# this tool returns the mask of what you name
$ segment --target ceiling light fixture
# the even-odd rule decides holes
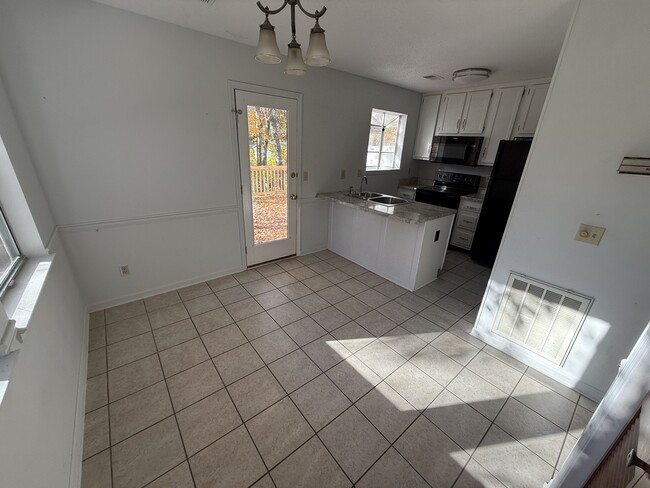
[[[277,43],[274,27],[269,21],[269,15],[274,15],[282,11],[288,4],[291,8],[291,25],[292,39],[288,46],[287,62],[284,73],[294,75],[304,75],[307,69],[307,65],[316,67],[327,66],[331,61],[325,38],[324,31],[319,24],[319,19],[326,11],[326,6],[312,14],[306,11],[301,4],[300,0],[284,0],[283,6],[273,11],[263,5],[258,0],[257,5],[265,15],[265,21],[260,26],[260,34],[255,57],[257,61],[268,64],[277,64],[281,62],[281,55]],[[296,40],[295,17],[295,9],[297,5],[306,16],[316,20],[315,24],[311,31],[306,60],[303,58],[300,44]]]
[[[455,82],[463,84],[468,84],[486,80],[490,77],[491,70],[483,68],[470,68],[459,70],[454,72],[451,79]]]

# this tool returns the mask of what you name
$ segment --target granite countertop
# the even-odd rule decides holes
[[[351,196],[344,192],[332,192],[330,193],[319,193],[317,197],[329,199],[347,206],[359,208],[365,211],[392,218],[409,223],[418,224],[455,214],[457,210],[422,203],[416,202],[394,206],[389,206],[372,202]]]
[[[469,201],[482,204],[484,200],[485,194],[479,193],[474,194],[461,196],[461,199],[465,199]]]

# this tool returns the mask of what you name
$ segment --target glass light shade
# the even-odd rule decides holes
[[[301,49],[299,44],[293,42],[289,45],[287,61],[285,68],[285,74],[294,75],[303,75],[307,72],[307,67],[303,60],[302,53]]]
[[[331,61],[330,55],[325,40],[324,30],[317,23],[311,30],[310,39],[305,62],[310,66],[319,67],[330,65]]]
[[[260,30],[258,43],[255,58],[258,61],[267,64],[279,64],[281,61],[281,54],[278,47],[274,30],[274,27],[269,22],[267,17],[264,23],[260,26]]]

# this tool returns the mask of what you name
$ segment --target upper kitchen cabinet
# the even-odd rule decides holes
[[[524,94],[519,110],[517,118],[516,125],[513,137],[530,137],[534,136],[536,129],[548,91],[550,84],[545,82],[544,84],[537,84],[529,86]]]
[[[453,135],[459,133],[463,115],[463,111],[467,94],[465,93],[457,93],[443,96],[439,113],[436,135]]]
[[[487,117],[487,122],[484,145],[480,160],[480,164],[487,165],[492,165],[495,160],[500,141],[504,139],[510,139],[515,123],[519,106],[524,92],[524,86],[507,88],[495,89],[493,99]]]
[[[413,159],[420,159],[429,160],[432,141],[436,127],[437,117],[441,99],[441,95],[429,95],[423,97],[419,118],[417,133],[414,150]]]
[[[492,94],[492,90],[484,90],[465,93],[459,93],[444,95],[441,104],[436,133],[438,135],[454,135],[458,134],[469,135],[479,135],[483,133],[487,114]]]

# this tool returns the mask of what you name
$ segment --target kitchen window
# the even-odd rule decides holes
[[[0,207],[0,295],[4,292],[18,267],[22,259],[19,249]]]
[[[366,167],[366,171],[391,171],[400,169],[402,150],[406,124],[407,115],[378,109],[372,109],[370,127],[369,139],[367,152]]]

